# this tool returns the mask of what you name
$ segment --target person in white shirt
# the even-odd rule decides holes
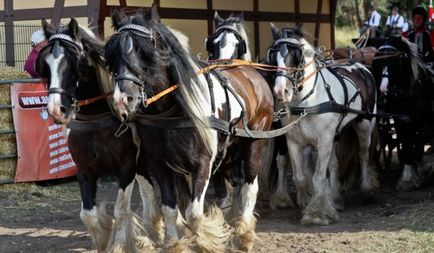
[[[369,38],[379,37],[379,28],[381,21],[381,15],[375,10],[375,6],[374,5],[371,5],[368,7],[368,11],[369,17],[365,22],[363,27],[360,31],[361,36],[364,33],[369,30],[370,34]]]
[[[364,23],[369,27],[373,27],[378,28],[381,22],[381,16],[375,9],[374,5],[370,5],[368,9],[369,19]]]
[[[398,8],[395,4],[392,8],[392,14],[389,16],[388,17],[386,22],[386,26],[392,33],[396,34],[400,34],[403,26],[404,24],[404,20],[403,16],[399,15],[398,10]]]

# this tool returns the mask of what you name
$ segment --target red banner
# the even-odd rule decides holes
[[[44,84],[40,83],[14,83],[11,87],[11,98],[13,109],[13,118],[15,127],[18,153],[15,181],[19,182],[45,180],[72,176],[76,174],[76,169],[70,153],[68,147],[66,135],[66,128],[54,123],[52,118],[48,114],[47,107],[47,92]]]

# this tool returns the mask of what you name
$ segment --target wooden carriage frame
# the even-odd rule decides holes
[[[120,7],[129,10],[134,11],[143,6],[132,6],[127,4],[127,0],[119,0],[119,5],[110,5],[107,0],[87,0],[87,5],[73,6],[65,6],[65,0],[54,0],[54,8],[14,9],[13,0],[3,0],[4,4],[4,10],[0,10],[0,23],[5,23],[6,65],[15,66],[14,58],[15,54],[14,47],[14,22],[21,21],[40,20],[41,17],[50,18],[53,24],[58,24],[62,18],[69,17],[87,17],[89,24],[94,27],[94,32],[104,37],[104,22],[105,18],[110,16],[112,9]],[[334,31],[335,15],[337,0],[318,0],[307,3],[300,0],[287,0],[288,4],[292,4],[293,12],[283,12],[261,11],[259,7],[262,0],[242,0],[253,4],[253,10],[249,11],[243,11],[245,20],[253,22],[254,42],[254,52],[253,56],[258,56],[260,51],[260,42],[259,22],[290,22],[295,24],[310,23],[314,24],[313,38],[319,38],[321,24],[330,24],[330,32],[328,44],[331,48],[334,48]],[[173,19],[196,20],[206,20],[207,24],[207,34],[213,33],[213,18],[215,9],[213,6],[213,0],[206,0],[206,9],[180,8],[161,7],[161,0],[153,0],[158,8],[161,18]],[[301,8],[307,4],[311,9],[310,13],[302,13]],[[223,10],[218,10],[222,16],[227,16],[233,11]],[[314,46],[318,46],[320,42],[316,39],[313,42]],[[330,8],[324,11],[324,6]]]

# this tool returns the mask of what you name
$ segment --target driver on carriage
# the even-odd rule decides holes
[[[376,38],[380,37],[380,33],[381,15],[376,11],[375,7],[373,4],[369,5],[368,10],[369,18],[366,20],[361,29],[360,32],[361,35],[365,33],[365,32],[369,30],[369,38]]]
[[[392,34],[395,35],[400,35],[404,24],[404,17],[400,15],[399,14],[399,10],[397,5],[393,5],[392,7],[392,11],[390,16],[388,16],[386,23],[387,30]]]
[[[434,43],[434,36],[433,32],[426,29],[425,24],[427,20],[428,13],[423,7],[419,6],[414,8],[412,12],[413,29],[408,32],[404,32],[402,35],[410,40],[409,41],[416,44],[423,60],[426,62],[434,62],[434,53],[433,49]]]

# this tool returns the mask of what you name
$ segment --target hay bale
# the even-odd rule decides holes
[[[13,67],[7,66],[0,68],[0,80],[4,80],[23,79],[29,79],[30,77],[30,75],[26,72],[22,70],[17,69]]]
[[[0,179],[14,179],[15,177],[15,173],[17,162],[16,158],[12,158],[8,159],[0,159]]]
[[[0,134],[0,155],[4,155],[17,154],[16,139],[14,134]],[[15,177],[16,163],[17,163],[16,158],[11,158],[7,159],[0,159],[0,179],[12,179]],[[31,78],[27,72],[11,67],[8,66],[0,68],[0,80],[26,79]],[[14,129],[12,114],[12,109],[0,109],[0,130]],[[0,87],[0,105],[11,105],[10,84],[2,84]]]
[[[1,134],[0,137],[0,143],[2,143],[2,145],[0,145],[0,154],[16,154],[17,152],[17,148],[15,135],[13,134]]]
[[[14,129],[13,118],[11,109],[0,109],[0,129],[4,130],[9,129]],[[4,103],[0,103],[1,104],[3,104]]]

